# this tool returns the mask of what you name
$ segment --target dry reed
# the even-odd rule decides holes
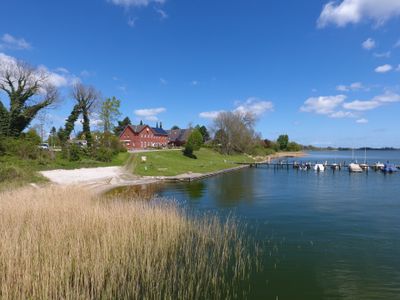
[[[191,299],[240,298],[239,288],[248,277],[252,260],[241,232],[232,219],[223,223],[215,217],[192,218],[172,203],[125,201],[102,201],[88,192],[75,188],[48,187],[39,190],[25,189],[0,193],[0,299]]]

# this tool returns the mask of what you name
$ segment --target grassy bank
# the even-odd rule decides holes
[[[44,159],[40,158],[34,159],[22,159],[16,156],[8,155],[8,154],[0,156],[0,191],[9,188],[19,187],[29,183],[39,183],[44,182],[47,180],[39,174],[38,171],[57,169],[71,169],[93,167],[120,166],[124,165],[127,161],[130,155],[131,154],[124,152],[126,153],[120,153],[113,157],[111,162],[102,162],[92,159],[85,158],[78,161],[71,161],[62,158],[60,153],[56,153],[54,159]]]
[[[26,188],[0,194],[0,299],[203,299],[236,298],[239,285],[244,284],[255,256],[249,254],[248,245],[238,227],[232,220],[222,223],[216,217],[190,218],[186,213],[170,203],[131,201],[120,201],[116,199],[99,199],[82,190],[54,188],[35,190]]]
[[[203,148],[195,152],[197,159],[190,158],[183,155],[181,151],[177,150],[167,151],[140,153],[133,155],[129,164],[129,166],[135,174],[145,176],[175,176],[181,174],[190,172],[195,173],[207,173],[234,167],[238,166],[236,162],[253,162],[253,159],[245,155],[231,155],[227,156],[210,149]],[[141,161],[141,156],[146,156],[146,162]]]

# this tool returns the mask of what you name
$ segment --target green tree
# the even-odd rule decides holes
[[[59,140],[57,135],[57,131],[55,127],[53,126],[50,131],[49,138],[48,136],[48,141],[49,145],[53,147],[57,145],[59,145]]]
[[[38,112],[54,103],[58,98],[58,91],[54,85],[50,84],[48,77],[48,73],[38,68],[34,68],[25,63],[18,61],[10,61],[3,64],[0,70],[0,91],[3,91],[9,98],[10,105],[8,110],[0,100],[0,114],[1,120],[0,129],[3,135],[18,137],[30,124]]]
[[[210,135],[207,129],[207,127],[203,125],[204,126],[197,125],[195,128],[199,130],[203,138],[203,142],[205,142],[209,140],[210,139]]]
[[[175,130],[180,129],[180,127],[176,125],[175,125],[173,126],[172,126],[171,130]]]
[[[8,135],[9,125],[9,114],[6,108],[0,100],[0,136],[4,135],[4,136]]]
[[[189,157],[196,158],[193,154],[194,150],[195,151],[201,150],[200,149],[203,144],[203,137],[198,129],[195,128],[191,133],[185,145],[185,147],[183,151],[184,155]]]
[[[289,141],[287,150],[290,151],[301,151],[303,147],[299,144],[295,142],[290,142]]]
[[[198,129],[194,129],[188,138],[187,144],[190,144],[193,148],[194,152],[195,151],[201,150],[200,149],[203,144],[203,137],[201,133]]]
[[[103,132],[106,133],[110,133],[114,126],[113,123],[115,123],[118,118],[119,118],[121,114],[119,110],[120,106],[120,101],[115,97],[111,97],[113,98],[108,98],[102,103],[99,116],[103,127]]]
[[[74,128],[75,124],[75,123],[78,119],[81,112],[80,104],[78,103],[76,104],[75,104],[71,113],[67,119],[65,124],[64,129],[60,128],[58,135],[62,144],[65,144],[66,142],[69,138]]]
[[[118,125],[114,127],[114,134],[117,136],[119,136],[125,128],[126,126],[131,125],[131,119],[130,121],[129,117],[125,117],[122,121],[118,121]]]
[[[286,135],[280,135],[277,140],[277,142],[279,145],[279,149],[283,151],[288,149],[289,139],[288,135],[284,134]]]
[[[28,141],[34,144],[35,145],[39,145],[41,142],[41,138],[37,131],[33,128],[30,128],[27,132],[23,134],[23,138]]]

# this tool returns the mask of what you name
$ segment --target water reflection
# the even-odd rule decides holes
[[[257,181],[254,178],[255,173],[251,171],[245,172],[238,171],[233,173],[229,174],[229,176],[219,176],[210,181],[207,182],[210,195],[216,201],[216,205],[221,207],[231,207],[239,205],[241,203],[249,203],[253,201],[254,197],[255,185]]]
[[[206,183],[203,181],[193,181],[195,182],[191,182],[184,185],[184,187],[187,193],[188,197],[192,200],[198,200],[202,198],[206,189]]]
[[[116,188],[108,192],[105,196],[116,197],[119,199],[128,200],[144,200],[148,201],[152,199],[160,193],[163,188],[163,184],[149,184],[147,185],[142,185],[124,186]]]

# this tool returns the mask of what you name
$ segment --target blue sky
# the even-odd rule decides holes
[[[0,16],[0,59],[20,59],[47,69],[52,79],[62,90],[63,102],[55,109],[48,111],[48,125],[60,126],[72,107],[68,89],[76,80],[96,86],[104,97],[117,96],[122,102],[121,112],[137,123],[141,118],[151,125],[161,120],[166,128],[176,124],[185,128],[189,123],[212,125],[212,117],[219,111],[236,110],[251,111],[258,116],[257,130],[266,138],[274,139],[283,132],[300,143],[327,146],[400,146],[399,116],[400,110],[400,0],[342,0],[331,2],[324,0],[300,1],[222,0],[218,1],[198,0],[120,0],[54,1],[46,0],[30,1],[3,1]]]

